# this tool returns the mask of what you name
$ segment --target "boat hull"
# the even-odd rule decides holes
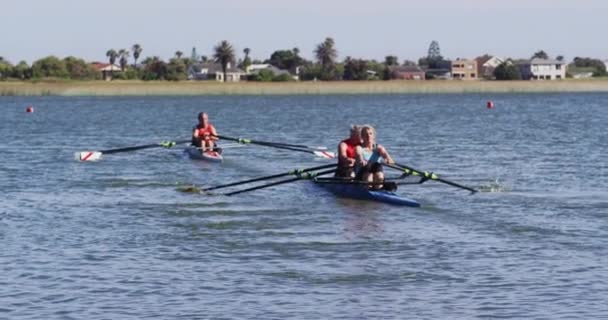
[[[315,183],[315,184],[329,191],[338,196],[348,198],[362,200],[373,201],[385,203],[402,206],[417,207],[421,207],[420,203],[412,199],[398,195],[393,192],[382,190],[370,190],[363,186],[350,184],[328,183]]]
[[[188,146],[183,152],[187,153],[190,159],[207,161],[214,162],[222,162],[223,160],[222,154],[216,151],[208,151],[202,152],[199,148],[192,146]]]

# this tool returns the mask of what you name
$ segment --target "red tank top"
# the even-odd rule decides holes
[[[357,145],[356,144],[352,144],[350,137],[349,139],[342,140],[341,143],[345,143],[347,147],[346,150],[346,157],[354,159],[355,157],[355,150]]]
[[[204,139],[204,140],[208,140],[211,135],[212,135],[214,128],[212,124],[208,124],[206,128],[198,128],[197,126],[198,136],[198,137]]]

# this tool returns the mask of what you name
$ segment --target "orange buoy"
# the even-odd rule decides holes
[[[27,114],[28,113],[32,113],[34,112],[34,108],[32,106],[28,106],[26,109]]]
[[[492,101],[487,101],[487,108],[489,109],[493,109],[494,107],[494,102]]]

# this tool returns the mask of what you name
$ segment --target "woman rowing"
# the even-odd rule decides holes
[[[218,139],[216,130],[213,125],[209,122],[207,113],[201,111],[198,115],[198,125],[193,128],[192,137],[192,145],[194,145],[201,149],[201,152],[208,151],[216,151],[221,154],[221,148],[218,148],[215,143]]]
[[[358,125],[352,125],[350,129],[350,134],[349,138],[341,141],[338,146],[338,166],[335,175],[337,177],[353,179],[355,175],[354,173],[355,159],[355,148],[361,144],[360,129]]]
[[[369,125],[364,125],[361,129],[362,144],[356,147],[355,151],[356,175],[355,180],[370,182],[373,183],[370,188],[377,189],[382,189],[383,187],[384,177],[383,168],[380,161],[383,159],[387,164],[394,164],[393,160],[386,149],[383,146],[376,144],[376,133],[374,128]]]

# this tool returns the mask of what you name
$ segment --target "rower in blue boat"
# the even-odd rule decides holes
[[[350,129],[350,134],[349,138],[341,141],[338,146],[338,166],[335,175],[336,177],[347,178],[351,179],[355,177],[355,171],[354,173],[355,163],[355,151],[357,147],[361,145],[360,127],[356,125],[352,125]]]
[[[355,180],[370,182],[370,188],[375,189],[383,189],[384,175],[383,168],[381,162],[382,160],[389,164],[394,164],[394,161],[388,152],[383,146],[376,143],[376,130],[370,125],[361,126],[361,137],[362,141],[361,145],[357,146],[355,150],[355,171],[356,173]],[[389,189],[395,189],[396,185],[391,185]]]
[[[216,129],[209,121],[207,113],[201,111],[198,115],[198,119],[199,123],[193,128],[192,135],[192,145],[200,148],[201,152],[209,151],[213,151],[217,152],[221,154],[221,148],[218,147],[215,142],[218,140],[217,133]]]

